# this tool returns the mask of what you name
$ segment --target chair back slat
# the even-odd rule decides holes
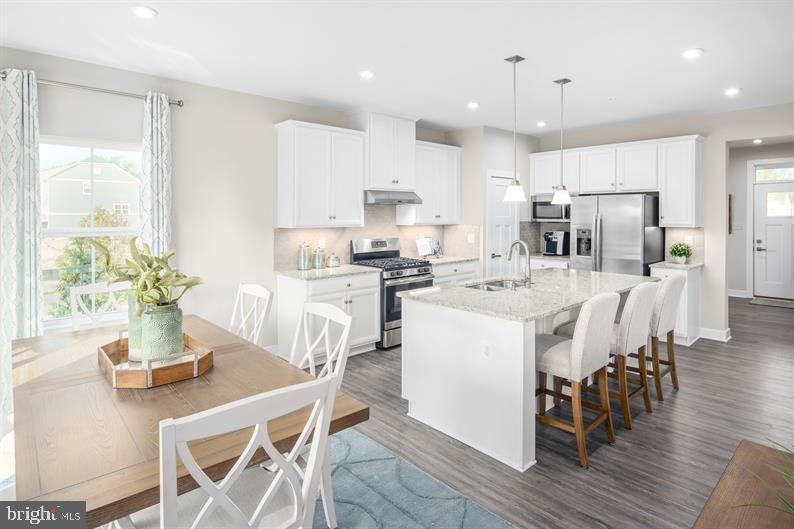
[[[121,298],[118,294],[131,288],[130,282],[115,283],[99,282],[70,288],[70,304],[72,325],[74,330],[79,330],[83,319],[88,318],[91,327],[98,325],[103,314],[109,312],[121,310],[120,304]],[[107,294],[106,301],[100,305],[97,300],[97,295]],[[91,300],[90,305],[86,303],[86,297]]]
[[[308,368],[311,374],[318,377],[324,377],[335,374],[341,381],[349,352],[349,337],[352,320],[351,316],[336,306],[325,303],[305,303],[296,330],[290,355],[290,363],[302,369]],[[316,353],[325,353],[325,362],[321,370],[317,374],[315,358]],[[304,345],[304,349],[300,351],[298,346],[301,341]],[[339,334],[332,340],[332,331]],[[324,345],[324,350],[320,350],[321,344]]]
[[[247,283],[239,284],[229,328],[230,331],[255,344],[262,345],[260,341],[262,329],[271,309],[273,295],[270,290],[260,285]]]

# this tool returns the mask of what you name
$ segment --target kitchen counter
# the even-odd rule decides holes
[[[635,286],[644,282],[659,280],[652,277],[566,269],[551,268],[532,271],[533,284],[531,288],[520,288],[513,290],[484,291],[465,287],[476,282],[469,282],[457,285],[447,285],[399,293],[401,297],[421,302],[513,321],[526,322],[539,319],[577,307],[595,295],[604,292],[626,292]],[[507,279],[520,279],[516,277]]]
[[[432,265],[436,265],[453,264],[465,262],[479,261],[479,257],[469,257],[447,256],[443,256],[439,258],[433,257],[427,257],[427,259]]]
[[[318,280],[362,274],[381,274],[379,268],[365,266],[353,265],[348,264],[333,268],[313,269],[302,271],[298,270],[284,271],[277,272],[277,276],[289,277],[289,278],[305,280]]]
[[[656,263],[650,265],[650,268],[660,268],[682,270],[690,270],[700,268],[704,266],[704,262],[700,262],[681,264],[674,263],[672,262],[664,261]]]

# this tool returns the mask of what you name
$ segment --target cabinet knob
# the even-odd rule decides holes
[[[347,287],[351,287],[351,283],[347,283]]]

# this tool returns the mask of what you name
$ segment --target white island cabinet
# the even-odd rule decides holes
[[[512,290],[484,291],[460,285],[450,285],[402,293],[402,317],[403,395],[408,401],[408,415],[519,471],[524,471],[535,463],[535,335],[539,332],[551,332],[551,323],[556,315],[579,307],[590,298],[602,292],[626,292],[642,282],[656,280],[650,277],[560,269],[546,269],[533,272],[534,287]]]

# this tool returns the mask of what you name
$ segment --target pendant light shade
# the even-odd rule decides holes
[[[572,203],[570,194],[565,186],[561,185],[555,189],[554,195],[553,195],[551,203],[555,205],[569,205]]]
[[[513,139],[513,178],[512,182],[507,188],[503,200],[505,202],[527,202],[526,196],[517,176],[517,105],[516,82],[516,65],[525,59],[518,55],[514,55],[504,60],[513,64],[513,112],[514,116]]]
[[[564,86],[572,81],[567,78],[552,81],[560,86],[560,185],[556,187],[551,203],[555,205],[567,205],[571,204],[571,199],[570,194],[564,183],[564,97]]]

